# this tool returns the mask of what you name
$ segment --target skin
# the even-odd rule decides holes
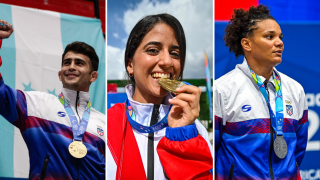
[[[58,73],[60,81],[62,81],[63,87],[66,88],[77,91],[83,91],[88,92],[91,84],[93,82],[98,78],[98,74],[97,71],[92,71],[91,62],[88,56],[82,54],[78,54],[71,51],[70,51],[68,52],[67,52],[63,60],[61,69]],[[5,26],[0,25],[0,38],[3,39],[9,38],[13,32],[14,31],[12,25],[5,21],[1,20],[0,19],[0,23],[8,24],[9,28]]]
[[[6,24],[10,27],[8,30],[7,26],[4,26],[0,25],[0,38],[3,39],[9,38],[10,36],[13,32],[14,31],[12,25],[5,21],[1,20],[0,19],[0,23],[2,23]]]
[[[77,91],[81,91],[88,92],[91,84],[93,82],[98,78],[98,72],[96,71],[92,71],[91,62],[88,56],[70,51],[65,54],[65,55],[62,62],[62,67],[60,71],[58,73],[60,81],[62,81],[63,87],[69,89]]]
[[[257,29],[253,31],[253,35],[242,39],[241,42],[244,52],[244,54],[251,69],[257,74],[267,79],[271,77],[273,69],[276,65],[280,64],[282,60],[282,54],[284,47],[283,40],[282,42],[283,35],[279,25],[275,20],[268,19],[260,22],[257,22],[256,27]]]
[[[134,75],[135,81],[135,91],[133,96],[133,100],[143,103],[161,104],[163,102],[163,98],[168,94],[168,91],[164,89],[158,84],[157,79],[152,77],[152,73],[171,73],[171,79],[178,79],[181,68],[180,63],[179,46],[176,39],[174,30],[168,25],[164,23],[158,23],[146,34],[136,51],[132,59],[130,59],[127,68],[128,72]],[[200,107],[199,102],[201,93],[201,89],[194,86],[185,85],[176,90],[181,94],[168,101],[173,105],[168,117],[168,123],[170,127],[180,127],[192,124],[199,115]]]

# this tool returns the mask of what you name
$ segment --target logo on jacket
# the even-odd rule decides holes
[[[292,101],[290,100],[285,100],[285,101],[287,105],[291,105],[292,103]]]
[[[102,128],[102,127],[98,126],[97,129],[97,133],[101,136],[105,135],[104,134],[104,132]]]
[[[287,114],[291,116],[293,113],[293,109],[292,105],[286,105],[286,108]]]
[[[243,112],[247,112],[251,110],[251,106],[249,105],[244,105],[243,107],[242,105],[242,110]]]
[[[67,113],[60,111],[56,114],[61,117],[65,117],[67,115],[65,114]]]

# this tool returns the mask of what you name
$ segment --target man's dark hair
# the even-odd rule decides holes
[[[67,53],[67,52],[71,51],[78,54],[82,54],[88,56],[91,62],[91,71],[98,71],[99,62],[99,58],[96,53],[93,47],[83,42],[80,42],[76,41],[72,43],[67,45],[62,56],[62,61]]]
[[[125,62],[125,70],[129,62],[129,59],[132,59],[137,49],[141,43],[146,34],[157,24],[160,23],[164,23],[168,25],[174,30],[177,41],[179,46],[180,62],[181,68],[180,66],[181,72],[180,70],[179,78],[182,79],[182,75],[183,73],[186,55],[186,40],[183,28],[179,21],[174,17],[171,15],[164,13],[165,14],[161,14],[151,15],[147,16],[142,19],[135,25],[130,34],[126,45],[125,56],[124,60]],[[130,77],[131,81],[135,83],[134,77]],[[126,70],[128,77],[130,73]]]

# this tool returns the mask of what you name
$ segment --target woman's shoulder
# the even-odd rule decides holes
[[[302,85],[298,82],[292,78],[283,73],[279,72],[282,84],[286,89],[290,89],[295,90],[304,91]]]
[[[245,81],[247,80],[247,76],[241,69],[237,68],[236,68],[232,70],[219,78],[214,81],[215,85],[218,86],[223,86],[227,84],[233,83],[241,81]]]
[[[215,80],[214,85],[215,90],[221,93],[227,93],[234,92],[240,89],[242,88],[240,87],[246,86],[251,82],[250,78],[242,71],[239,69],[237,68],[231,71],[219,78],[220,79]]]
[[[107,110],[107,115],[109,118],[109,115],[118,114],[119,112],[123,112],[123,111],[125,108],[125,103],[118,103],[116,104],[115,104],[110,108]]]

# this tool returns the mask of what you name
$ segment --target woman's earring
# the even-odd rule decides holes
[[[129,73],[129,77],[133,77],[133,73]]]

